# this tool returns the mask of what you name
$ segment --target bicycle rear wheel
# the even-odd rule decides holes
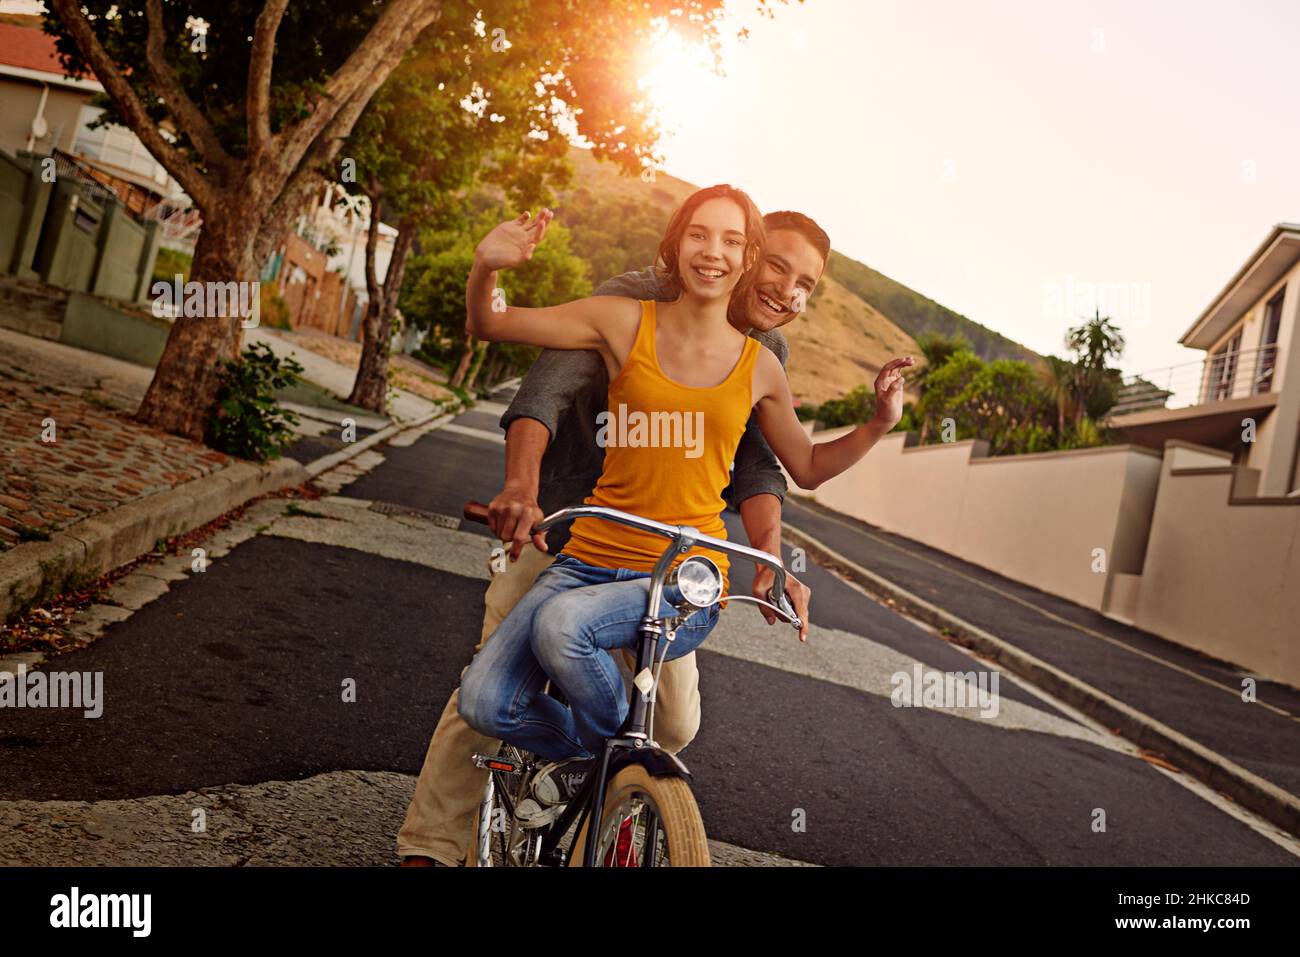
[[[506,808],[515,805],[524,794],[524,776],[492,773],[492,779],[494,783],[493,796],[489,811],[488,826],[484,835],[480,827],[482,804],[475,811],[469,832],[470,840],[464,864],[468,867],[479,867],[480,838],[485,836],[489,843],[488,867],[528,866],[534,862],[540,831],[522,829]],[[497,752],[502,759],[527,765],[533,759],[530,754],[503,742]]]
[[[597,830],[596,866],[710,867],[708,846],[702,818],[688,782],[684,778],[672,776],[653,777],[640,765],[630,765],[617,773],[607,786],[602,822]],[[590,824],[589,820],[582,827],[569,858],[570,866],[582,866]]]

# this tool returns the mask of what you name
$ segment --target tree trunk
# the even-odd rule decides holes
[[[466,378],[466,383],[465,387],[468,391],[473,392],[477,381],[485,363],[484,361],[491,343],[481,342],[477,346],[473,363],[469,372]]]
[[[186,316],[183,307],[172,327],[149,388],[135,416],[138,422],[196,441],[202,441],[207,417],[219,391],[221,368],[218,360],[238,358],[242,336],[241,318],[237,315],[217,316],[200,315]],[[223,200],[206,212],[204,225],[197,242],[189,281],[202,284],[212,283],[249,282],[258,278],[253,253],[253,241],[256,231],[248,228],[249,219],[255,218],[240,206]]]
[[[492,360],[488,367],[484,380],[486,387],[490,389],[498,382],[503,362],[501,355],[498,353],[493,355]]]
[[[463,383],[471,361],[475,355],[476,346],[471,336],[466,334],[465,348],[454,373],[449,382],[449,386],[453,388],[460,387]]]
[[[406,266],[417,229],[410,220],[403,220],[399,225],[399,231],[382,288],[378,297],[372,296],[363,326],[363,347],[361,359],[349,403],[381,414],[385,413],[389,350],[393,320]],[[373,267],[374,243],[367,242],[367,268],[368,286],[374,272]],[[372,236],[378,232],[378,215],[372,215]]]

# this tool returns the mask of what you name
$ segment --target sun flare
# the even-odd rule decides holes
[[[711,56],[706,46],[688,41],[675,31],[666,29],[651,39],[641,57],[640,88],[667,130],[682,126],[689,115],[702,109],[702,93],[713,77]]]

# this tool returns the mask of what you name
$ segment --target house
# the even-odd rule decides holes
[[[1230,453],[1232,461],[1258,473],[1257,494],[1279,496],[1300,494],[1300,472],[1296,466],[1300,447],[1300,350],[1297,332],[1300,303],[1300,225],[1279,223],[1180,339],[1181,344],[1206,351],[1206,359],[1139,376],[1127,383],[1108,423],[1133,443],[1161,450],[1168,439],[1183,440]]]
[[[12,16],[0,24],[0,151],[16,158],[21,152],[55,158],[60,173],[95,181],[120,199],[126,211],[144,221],[159,221],[161,244],[191,253],[201,222],[187,195],[130,130],[119,125],[93,126],[105,111],[91,102],[104,88],[93,76],[65,77],[53,38],[40,29],[41,16]]]
[[[1131,378],[1108,424],[1124,434],[1123,444],[1034,454],[990,457],[987,441],[978,439],[921,446],[915,433],[891,432],[862,461],[819,487],[812,497],[829,507],[1265,677],[1300,688],[1300,326],[1300,225],[1279,224],[1180,338],[1182,344],[1206,351],[1205,360]],[[817,440],[836,438],[846,430],[827,430]]]

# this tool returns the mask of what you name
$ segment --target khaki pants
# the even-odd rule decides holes
[[[474,752],[494,753],[500,743],[470,728],[458,714],[458,691],[453,691],[433,734],[397,844],[399,856],[423,855],[455,867],[466,858],[472,822],[489,773],[472,765],[471,757]],[[694,652],[663,665],[656,698],[655,737],[662,747],[674,753],[684,748],[699,730],[700,700]],[[530,545],[525,546],[517,562],[509,563],[505,571],[494,575],[485,595],[485,613],[478,651],[554,558]],[[629,669],[635,666],[635,652],[625,649],[624,656]]]

